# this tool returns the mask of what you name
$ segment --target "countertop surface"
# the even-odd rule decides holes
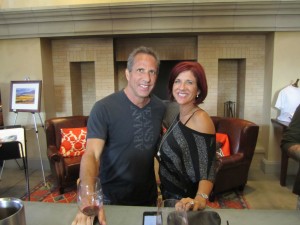
[[[272,210],[226,209],[207,209],[217,211],[221,218],[221,225],[227,225],[227,220],[230,225],[279,225],[300,225],[300,211],[296,210]],[[24,202],[26,219],[26,225],[36,225],[40,224],[47,225],[71,224],[76,214],[78,209],[76,204],[52,203],[30,202]],[[155,207],[120,206],[105,206],[105,211],[108,225],[142,225],[144,211],[156,211]]]

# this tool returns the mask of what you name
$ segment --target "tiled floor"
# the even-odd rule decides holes
[[[261,154],[256,154],[253,160],[249,174],[249,179],[244,191],[244,195],[247,201],[252,209],[296,209],[297,196],[292,193],[292,188],[294,176],[288,176],[287,183],[287,187],[281,187],[279,183],[279,176],[264,174],[260,169],[260,163],[262,159],[263,155]],[[13,169],[5,168],[0,183],[0,197],[15,197],[19,198],[23,196],[26,192],[26,185],[24,171],[19,169]],[[30,170],[30,186],[31,188],[43,180],[41,170]],[[46,176],[51,172],[46,170],[45,174]]]
[[[297,195],[292,193],[292,189],[295,177],[294,175],[287,176],[286,187],[281,187],[279,180],[279,175],[264,174],[260,168],[262,157],[263,159],[263,154],[256,154],[253,159],[249,173],[248,180],[247,184],[244,191],[244,195],[251,208],[256,209],[296,209],[297,201]]]
[[[4,167],[3,173],[0,182],[0,197],[15,197],[19,198],[23,197],[26,193],[26,183],[25,174],[24,170],[18,168],[14,168]],[[29,177],[30,175],[29,182],[30,188],[32,188],[38,184],[42,181],[43,181],[43,175],[40,169],[29,169]],[[50,171],[45,171],[45,177],[50,174]]]

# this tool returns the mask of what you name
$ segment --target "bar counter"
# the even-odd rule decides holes
[[[227,225],[227,220],[230,225],[300,225],[300,211],[294,210],[259,210],[225,209],[206,209],[209,210],[213,210],[219,213],[222,221],[221,225]],[[26,219],[26,225],[36,225],[40,224],[47,225],[70,225],[74,218],[77,212],[77,204],[52,203],[30,202],[24,202]],[[144,207],[122,206],[105,206],[105,209],[108,225],[142,225],[142,215],[144,211],[155,211],[156,207]]]

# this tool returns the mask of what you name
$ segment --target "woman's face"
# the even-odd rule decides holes
[[[194,75],[191,71],[185,71],[180,73],[174,81],[173,86],[172,93],[177,103],[181,105],[194,103],[196,97],[200,92],[198,89],[196,79]]]

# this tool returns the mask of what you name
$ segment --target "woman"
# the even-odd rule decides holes
[[[203,102],[207,95],[207,85],[205,73],[203,68],[198,62],[181,62],[174,67],[171,72],[168,87],[171,100],[175,100],[179,105],[179,113],[174,120],[162,138],[159,149],[160,165],[159,172],[161,183],[161,190],[163,199],[173,198],[180,199],[186,208],[195,210],[204,209],[206,205],[206,201],[213,187],[213,182],[215,177],[214,166],[216,150],[215,129],[214,124],[208,114],[197,105]]]

